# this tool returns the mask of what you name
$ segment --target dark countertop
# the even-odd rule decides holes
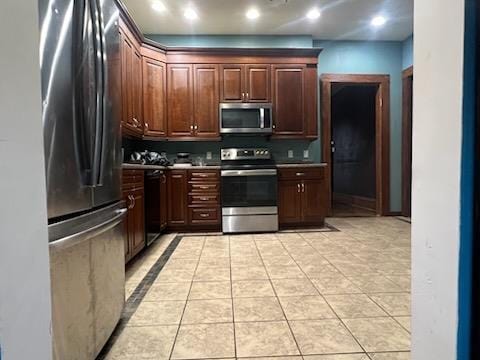
[[[218,170],[221,168],[219,164],[204,165],[200,166],[194,165],[184,165],[166,166],[152,165],[148,165],[129,163],[123,163],[121,168],[127,169],[150,170],[155,170],[178,169],[189,169],[212,170]],[[286,168],[309,167],[324,167],[328,165],[325,163],[317,163],[305,161],[305,162],[298,161],[294,162],[285,161],[281,161],[276,164],[278,168]]]

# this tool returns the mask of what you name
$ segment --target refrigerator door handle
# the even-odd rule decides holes
[[[49,243],[50,248],[55,250],[64,249],[78,244],[89,239],[98,235],[114,227],[124,220],[123,219],[127,213],[127,209],[124,208],[115,210],[115,215],[111,218],[93,226],[89,228],[67,236]]]
[[[102,151],[103,123],[104,101],[104,66],[103,62],[104,54],[104,50],[102,41],[101,20],[101,13],[99,5],[96,0],[89,0],[89,5],[94,15],[93,20],[93,28],[95,48],[95,63],[96,91],[95,118],[94,143],[92,177],[92,186],[100,186],[100,174]]]

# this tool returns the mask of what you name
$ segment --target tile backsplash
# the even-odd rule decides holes
[[[244,148],[251,147],[266,148],[270,149],[274,158],[278,161],[313,161],[314,159],[311,146],[312,142],[304,140],[273,140],[263,137],[242,137],[228,136],[219,141],[212,142],[206,141],[156,141],[136,140],[123,138],[124,158],[127,162],[130,156],[133,151],[142,151],[146,150],[158,152],[166,152],[169,159],[173,162],[178,152],[190,152],[192,159],[202,158],[204,161],[207,156],[207,152],[211,152],[212,158],[211,162],[218,162],[220,159],[220,150],[223,148]],[[307,149],[308,158],[303,158]]]

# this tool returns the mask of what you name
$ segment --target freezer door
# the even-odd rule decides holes
[[[52,310],[53,347],[55,360],[71,359],[86,360],[95,359],[114,329],[120,318],[125,299],[124,246],[125,228],[123,222],[126,213],[125,204],[121,202],[96,211],[49,226]]]
[[[96,155],[95,166],[98,166],[97,179],[94,189],[94,203],[95,207],[121,199],[121,166],[122,162],[121,153],[121,134],[120,111],[121,104],[120,93],[120,41],[118,24],[119,12],[113,0],[95,0],[98,11],[99,29],[103,54],[101,63],[103,79],[102,83],[101,110],[101,129],[98,135],[101,145]]]
[[[92,190],[89,179],[92,167],[92,137],[87,135],[92,131],[95,95],[94,53],[95,49],[92,40],[92,18],[91,9],[84,1],[70,0],[61,1],[49,0],[39,0],[40,40],[40,56],[42,91],[44,145],[49,219],[92,208]],[[74,99],[84,98],[81,104]],[[77,67],[71,65],[75,63]]]

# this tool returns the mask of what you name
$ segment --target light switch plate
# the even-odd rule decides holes
[[[212,152],[208,151],[207,153],[206,151],[206,158],[207,160],[211,160],[212,158]]]
[[[288,158],[293,158],[293,150],[288,150]]]
[[[303,153],[303,157],[305,158],[309,158],[309,150],[304,150]]]

